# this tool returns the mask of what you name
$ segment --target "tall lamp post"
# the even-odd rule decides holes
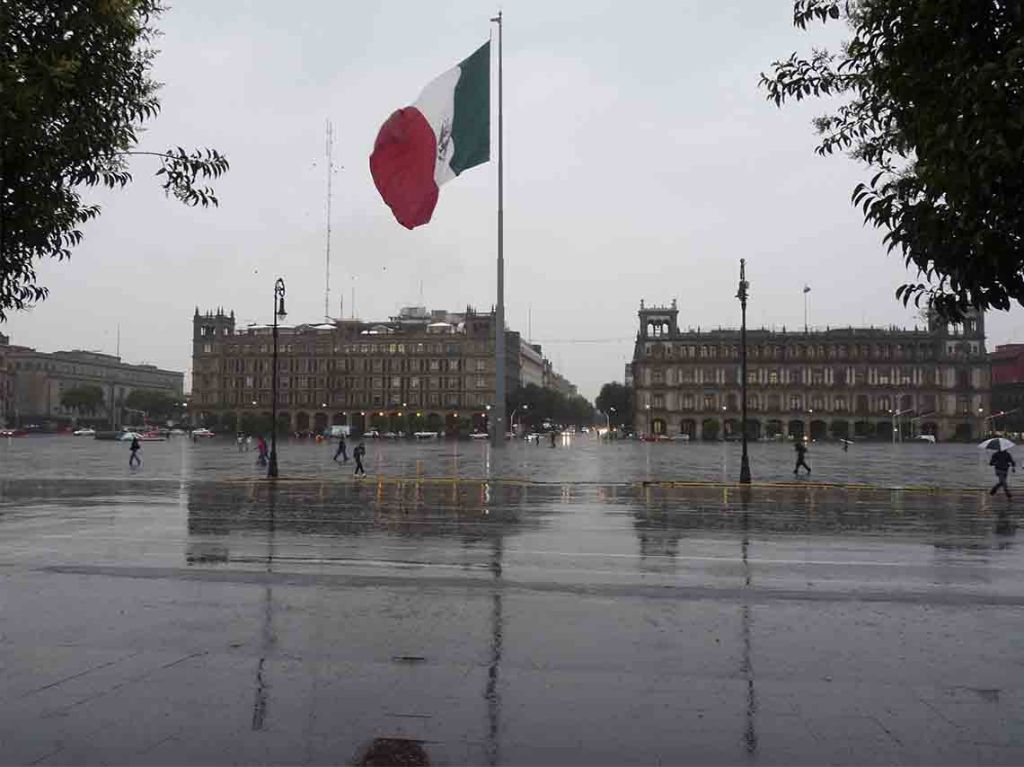
[[[515,419],[516,415],[519,410],[528,410],[529,408],[528,404],[523,404],[514,409],[510,417],[512,432],[514,437],[518,437],[517,430],[517,424]]]
[[[285,294],[285,284],[282,278],[277,278],[274,285],[273,328],[272,401],[272,417],[271,446],[268,467],[267,478],[274,478],[278,477],[278,467],[276,445],[278,392],[278,319],[286,316],[284,300]]]
[[[737,296],[741,305],[741,412],[742,450],[740,474],[740,484],[750,484],[751,477],[748,454],[747,399],[747,353],[746,330],[746,311],[749,285],[745,278],[745,259],[740,259],[740,278]]]

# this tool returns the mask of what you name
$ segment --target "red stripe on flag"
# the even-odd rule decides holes
[[[433,130],[421,112],[413,106],[395,111],[380,128],[370,159],[370,170],[376,187],[400,224],[410,229],[429,222],[438,199],[438,188],[434,179],[437,144]]]

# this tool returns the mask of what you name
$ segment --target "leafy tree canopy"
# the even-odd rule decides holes
[[[595,402],[597,409],[603,413],[607,413],[609,425],[619,426],[632,423],[633,397],[633,391],[622,383],[610,382],[603,385]]]
[[[852,198],[870,224],[885,231],[884,242],[917,271],[919,281],[901,285],[895,295],[904,302],[929,303],[945,318],[959,320],[968,309],[1008,309],[1012,301],[1024,302],[1024,65],[1024,21],[1021,0],[794,0],[794,23],[802,30],[815,22],[847,24],[850,37],[838,51],[816,50],[807,58],[794,54],[773,64],[771,75],[762,74],[761,85],[778,106],[791,99],[839,96],[837,109],[814,122],[820,136],[819,155],[847,152],[871,168],[871,179],[856,186]]]
[[[541,425],[546,420],[562,425],[588,426],[594,423],[594,407],[584,398],[578,395],[568,396],[555,390],[541,387],[534,384],[529,384],[524,387],[519,387],[507,401],[507,410],[510,427],[513,411],[517,411],[515,418],[516,422],[534,426]]]
[[[162,391],[141,389],[134,389],[125,398],[124,407],[145,412],[149,418],[158,419],[167,418],[181,410],[178,399]]]
[[[99,386],[91,385],[83,385],[64,390],[61,394],[60,400],[62,406],[80,413],[95,413],[104,401],[103,391]]]
[[[188,205],[217,205],[213,190],[200,182],[218,177],[228,169],[228,160],[215,150],[172,148],[162,152],[136,151],[139,129],[159,112],[158,84],[149,77],[156,51],[151,47],[157,32],[153,24],[164,9],[158,0],[0,0],[0,321],[10,311],[45,299],[48,290],[36,282],[35,262],[43,257],[70,258],[72,248],[82,240],[81,225],[99,215],[100,206],[83,201],[82,189],[93,186],[124,187],[132,180],[127,164],[129,155],[152,155],[159,158],[163,190]]]

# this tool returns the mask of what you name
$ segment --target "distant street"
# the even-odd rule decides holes
[[[278,484],[259,479],[254,453],[240,453],[230,441],[143,443],[141,471],[128,471],[126,445],[57,436],[0,442],[0,764],[361,764],[385,753],[408,764],[1021,764],[1024,758],[1024,556],[1017,543],[1024,493],[1010,502],[979,489],[992,483],[987,453],[962,445],[813,444],[807,457],[815,473],[794,482],[792,445],[754,444],[752,490],[735,487],[739,450],[735,444],[603,444],[580,435],[555,448],[517,443],[496,452],[477,442],[414,444],[368,441],[367,480],[355,481],[326,444],[284,443]]]

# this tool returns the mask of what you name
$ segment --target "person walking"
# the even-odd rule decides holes
[[[990,495],[994,495],[1001,486],[1004,491],[1007,499],[1013,498],[1006,482],[1008,472],[1012,466],[1014,473],[1016,464],[1011,454],[1006,449],[1000,449],[993,454],[990,460],[990,465],[994,467],[995,474],[997,478],[997,483],[990,491]]]
[[[801,466],[806,469],[807,473],[810,474],[811,470],[810,466],[806,463],[805,457],[808,450],[804,444],[802,439],[799,437],[795,444],[796,462],[793,472],[796,476]]]
[[[133,436],[131,441],[130,450],[129,467],[137,466],[141,466],[141,460],[138,455],[140,448],[139,440],[137,436]]]
[[[366,474],[362,461],[362,459],[365,454],[366,450],[363,442],[360,442],[353,451],[353,457],[355,461],[355,471],[354,476],[365,476]]]
[[[266,466],[268,462],[268,450],[266,441],[262,435],[258,439],[257,445],[258,455],[257,461],[260,466]]]
[[[339,455],[343,458],[343,462],[348,462],[348,458],[344,434],[339,434],[338,446],[333,458],[334,462],[338,460]]]

